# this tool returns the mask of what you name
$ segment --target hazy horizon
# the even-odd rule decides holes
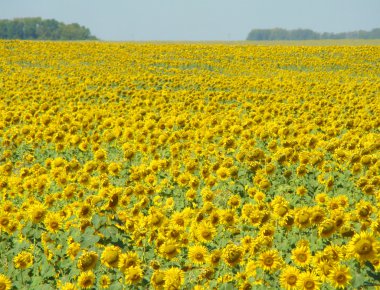
[[[92,34],[103,40],[121,41],[212,41],[245,40],[251,29],[264,29],[277,27],[287,29],[309,29],[319,32],[331,32],[335,33],[362,30],[369,30],[380,27],[380,0],[365,0],[361,1],[349,0],[345,1],[337,0],[304,1],[300,0],[279,1],[275,0],[260,1],[238,0],[234,1],[220,0],[195,0],[191,1],[179,0],[163,0],[159,1],[149,0],[134,1],[112,0],[107,1],[92,0],[68,0],[64,1],[54,0],[16,0],[10,1],[0,0],[0,19],[10,19],[22,17],[41,17],[45,19],[54,19],[68,24],[76,22],[90,29]]]

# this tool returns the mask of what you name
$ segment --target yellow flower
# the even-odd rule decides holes
[[[37,224],[43,220],[45,216],[47,211],[45,207],[43,205],[39,204],[34,204],[36,205],[32,205],[28,210],[30,217],[33,223]]]
[[[24,269],[31,267],[33,265],[34,259],[32,254],[26,251],[22,251],[13,258],[13,261],[15,265],[15,268]]]
[[[53,233],[57,233],[62,226],[62,218],[59,213],[48,212],[46,216],[45,215],[44,224],[45,226],[48,231]]]
[[[230,174],[230,172],[228,168],[224,167],[220,167],[217,171],[217,175],[221,180],[225,180],[229,178]]]
[[[61,285],[59,289],[62,290],[75,290],[79,289],[75,286],[75,284],[68,282],[64,283],[66,284]]]
[[[101,261],[106,267],[111,268],[116,268],[118,267],[119,257],[121,253],[121,249],[119,247],[112,245],[110,246],[106,246],[101,256]]]
[[[226,264],[230,266],[231,267],[233,267],[241,262],[243,257],[244,252],[242,247],[232,244],[228,244],[223,250],[223,258]]]
[[[334,268],[330,271],[330,273],[328,277],[331,284],[336,288],[346,288],[350,283],[350,279],[351,281],[352,277],[350,274],[350,270],[349,267],[343,265],[339,265],[339,266],[332,267]]]
[[[94,269],[98,260],[98,255],[96,252],[92,251],[85,251],[80,257],[78,261],[77,266],[81,271],[88,271]]]
[[[203,246],[199,245],[196,245],[189,248],[188,257],[192,263],[197,264],[204,264],[206,261],[208,254],[207,248]]]
[[[217,249],[218,250],[215,250],[208,256],[207,261],[209,264],[215,267],[219,263],[222,256],[222,251]]]
[[[129,285],[137,284],[142,280],[143,276],[143,272],[140,266],[133,266],[128,268],[127,268],[124,273],[125,275],[125,282]]]
[[[110,277],[107,275],[102,275],[100,278],[99,284],[101,289],[108,289],[111,283]]]
[[[367,261],[375,258],[378,253],[379,255],[380,247],[380,243],[376,239],[372,233],[368,232],[362,232],[355,234],[351,240],[348,245],[348,251],[350,254],[361,262]]]
[[[2,274],[0,274],[0,290],[10,290],[12,286],[12,283],[10,279],[6,276]]]
[[[118,267],[120,271],[125,272],[126,269],[130,267],[137,266],[139,266],[141,262],[136,252],[126,252],[128,253],[124,253],[120,254],[119,258]]]
[[[87,271],[89,272],[83,272],[79,275],[78,279],[78,283],[79,287],[86,289],[89,289],[93,287],[96,279],[95,274],[91,271]]]
[[[211,242],[216,234],[216,230],[214,226],[209,222],[205,221],[203,221],[196,226],[196,231],[195,235],[200,242],[206,243]]]
[[[74,260],[77,255],[78,254],[80,250],[80,245],[81,247],[80,243],[74,242],[73,242],[69,244],[67,250],[67,254],[70,258],[70,259]]]
[[[291,290],[296,289],[297,286],[296,285],[299,278],[300,273],[298,269],[294,267],[290,266],[286,266],[281,272],[280,278],[279,279],[281,287],[286,289],[287,290]]]
[[[273,272],[280,268],[282,261],[277,250],[268,250],[260,254],[258,261],[261,268],[262,268],[266,271]]]
[[[297,246],[296,248],[292,250],[292,259],[297,266],[304,267],[310,264],[311,260],[311,253],[309,248],[305,246]]]
[[[155,270],[150,280],[151,284],[152,285],[154,289],[162,289],[165,282],[165,272],[160,270]]]
[[[296,284],[297,288],[301,289],[302,290],[313,290],[320,289],[320,285],[321,283],[318,279],[317,275],[315,273],[311,272],[304,272],[300,274]]]
[[[165,279],[164,288],[165,290],[168,289],[173,290],[180,289],[184,282],[184,273],[181,269],[174,267],[170,268],[165,271],[164,281]]]
[[[180,253],[180,247],[178,243],[174,241],[168,240],[167,240],[159,247],[159,251],[163,257],[170,260],[172,259]]]

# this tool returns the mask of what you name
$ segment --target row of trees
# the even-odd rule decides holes
[[[363,31],[363,30],[351,32],[335,33],[319,33],[309,29],[302,29],[288,30],[280,28],[275,28],[273,29],[253,29],[248,35],[247,40],[306,40],[329,39],[380,39],[380,28],[376,28],[369,31]]]
[[[11,20],[0,20],[0,39],[21,39],[30,40],[34,39],[43,40],[93,40],[98,39],[92,35],[89,29],[76,23],[66,24],[53,19],[44,20],[39,17],[35,18],[18,18]]]

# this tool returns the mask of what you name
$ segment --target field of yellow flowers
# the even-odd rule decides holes
[[[371,289],[380,283],[380,45],[338,46],[275,46],[244,44],[52,42],[0,41],[0,290],[17,289],[289,289]]]

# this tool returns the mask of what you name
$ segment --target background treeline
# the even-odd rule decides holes
[[[76,23],[66,24],[53,19],[48,19],[44,20],[39,17],[35,18],[18,18],[11,20],[4,19],[0,21],[0,39],[14,39],[31,40],[35,39],[40,40],[93,40],[98,39],[92,35],[89,29]]]
[[[363,30],[351,32],[335,33],[320,33],[313,31],[309,29],[302,29],[288,30],[280,28],[276,28],[272,29],[253,29],[248,35],[247,40],[307,40],[330,39],[380,39],[380,28],[376,28],[369,31],[363,31]]]

